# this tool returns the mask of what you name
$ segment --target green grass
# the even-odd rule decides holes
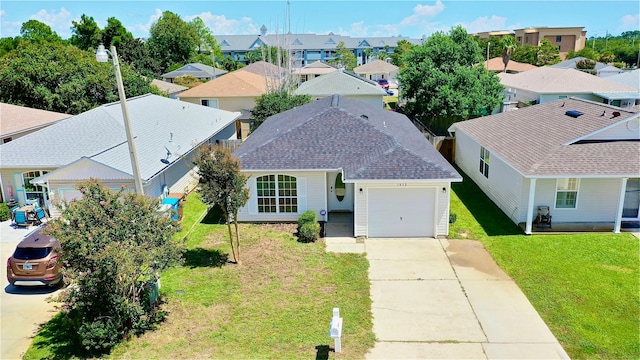
[[[450,228],[451,237],[481,240],[496,261],[518,284],[572,359],[640,359],[640,340],[639,336],[640,316],[640,255],[638,239],[630,234],[594,233],[563,235],[526,235],[484,195],[470,179],[465,176],[465,182],[452,185],[451,211],[457,215],[457,220]]]
[[[296,225],[256,225],[242,224],[240,230],[240,247],[242,266],[228,263],[229,248],[226,225],[221,225],[219,213],[215,211],[206,212],[206,207],[199,202],[196,194],[191,194],[185,205],[181,236],[185,236],[187,246],[184,263],[163,273],[161,287],[167,319],[154,330],[124,342],[113,350],[109,357],[122,358],[166,359],[170,358],[287,359],[314,358],[362,358],[375,341],[372,329],[369,283],[367,275],[368,263],[364,255],[326,253],[323,243],[298,243],[293,235]],[[74,357],[73,350],[64,346],[64,331],[60,317],[56,317],[41,330],[32,343],[26,358],[33,359]],[[333,307],[339,307],[344,320],[343,352],[338,355],[328,351],[334,341],[327,335]]]

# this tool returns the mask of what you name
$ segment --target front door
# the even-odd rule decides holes
[[[337,172],[335,173],[327,173],[328,199],[328,203],[329,211],[353,211],[353,189],[354,187],[352,183],[343,183],[342,172]]]

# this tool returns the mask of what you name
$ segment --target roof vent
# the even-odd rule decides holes
[[[611,114],[613,114],[612,118],[613,118],[617,117],[621,115],[621,113],[617,111],[615,111]]]
[[[339,103],[339,95],[335,94],[333,95],[332,96],[331,107],[336,108],[338,107]]]
[[[361,117],[361,118],[365,120],[368,120],[369,118],[367,115],[363,114],[359,116]]]
[[[575,110],[569,110],[564,114],[574,118],[578,118],[579,116],[583,115],[583,113],[579,111]]]

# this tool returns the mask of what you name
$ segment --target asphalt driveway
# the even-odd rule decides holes
[[[468,240],[442,240],[427,238],[423,239],[366,239],[362,248],[370,262],[369,277],[371,285],[373,328],[377,341],[374,347],[367,355],[367,359],[569,359],[566,353],[520,289],[496,264],[480,242]],[[336,239],[337,244],[328,244],[327,251],[350,249],[345,239]]]
[[[10,225],[11,221],[0,222],[0,260],[4,262],[0,268],[0,280],[2,284],[0,298],[0,359],[20,359],[29,346],[40,325],[48,321],[56,313],[55,304],[45,300],[57,292],[57,288],[49,288],[40,286],[28,287],[17,287],[9,285],[6,279],[6,259],[10,257],[14,250],[17,243],[27,234],[35,229],[35,227],[14,229]]]

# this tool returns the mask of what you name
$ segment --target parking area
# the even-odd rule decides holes
[[[27,227],[13,228],[10,221],[0,222],[0,256],[3,263],[0,272],[0,281],[2,281],[2,291],[0,295],[0,359],[20,359],[29,346],[40,325],[46,322],[57,312],[56,304],[46,300],[57,293],[59,289],[40,286],[18,287],[9,285],[6,278],[6,262],[13,252],[16,246],[24,236],[37,228],[33,226]]]

